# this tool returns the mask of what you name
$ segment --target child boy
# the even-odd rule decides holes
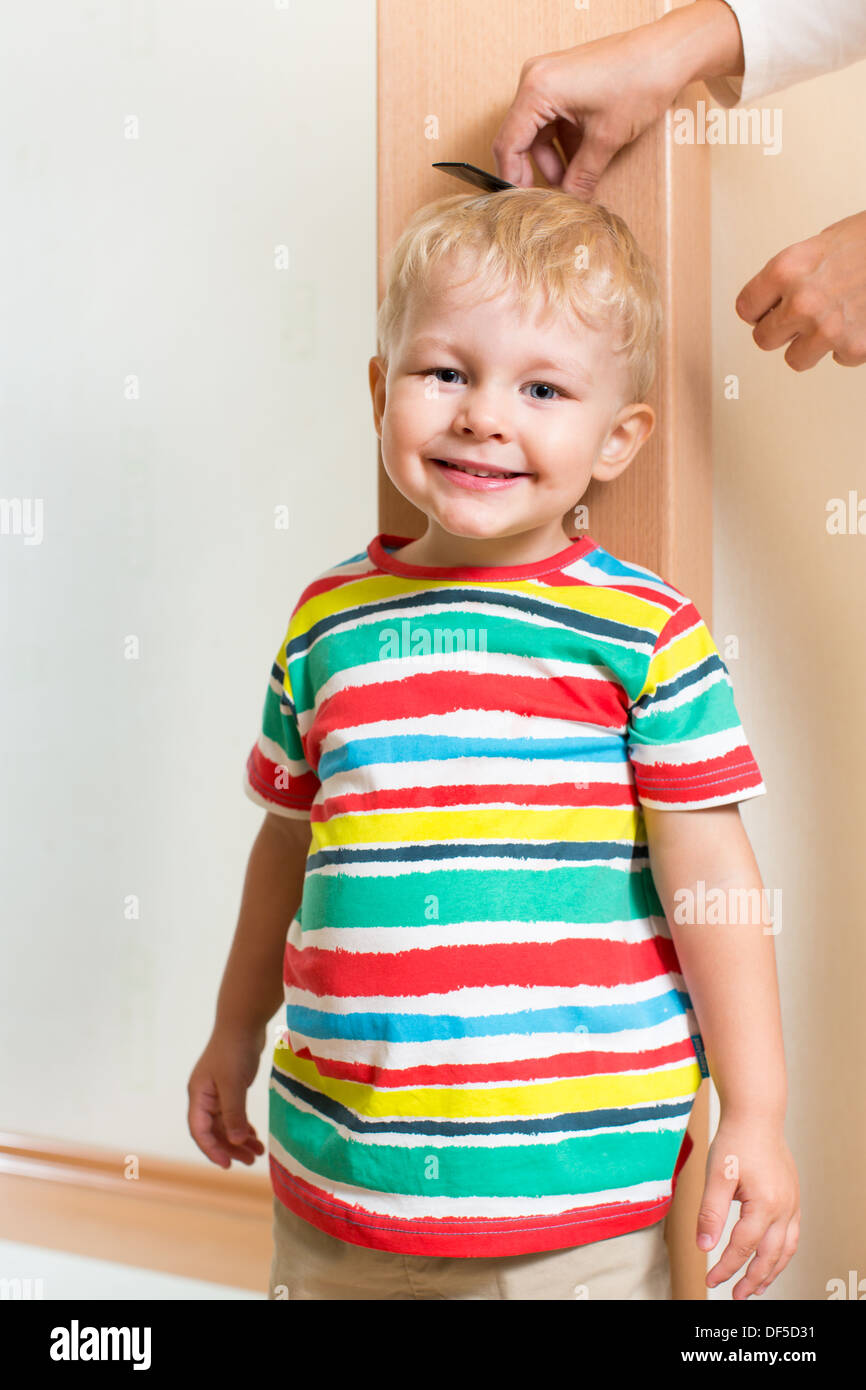
[[[690,1142],[686,1122],[702,1076],[712,1074],[722,1105],[696,1234],[702,1249],[717,1245],[732,1198],[743,1203],[740,1218],[707,1284],[723,1283],[750,1261],[732,1296],[762,1292],[788,1262],[798,1242],[799,1183],[783,1132],[786,1084],[772,932],[760,910],[744,923],[735,904],[762,899],[761,879],[736,803],[766,791],[735,706],[729,674],[694,604],[656,573],[616,558],[588,535],[572,538],[562,522],[594,478],[607,482],[623,473],[655,426],[647,395],[662,316],[653,271],[620,217],[552,188],[443,198],[417,212],[392,252],[369,381],[384,465],[395,486],[428,517],[420,539],[378,534],[364,550],[322,571],[299,595],[271,668],[260,734],[246,764],[245,791],[268,812],[250,857],[238,927],[221,988],[213,1035],[189,1082],[191,1134],[214,1163],[251,1162],[264,1149],[245,1117],[245,1100],[283,984],[287,1019],[271,1061],[269,1135],[275,1241],[271,1298],[671,1298],[663,1224]],[[694,902],[723,904],[706,923]]]

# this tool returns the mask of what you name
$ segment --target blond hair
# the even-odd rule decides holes
[[[663,326],[661,299],[654,269],[620,216],[598,203],[585,203],[556,188],[513,188],[492,193],[446,196],[423,206],[415,212],[389,253],[386,264],[386,292],[377,316],[377,351],[384,362],[389,361],[411,293],[424,287],[429,270],[452,251],[471,253],[476,267],[462,284],[490,285],[494,295],[507,285],[514,291],[524,312],[543,299],[545,313],[557,310],[599,328],[613,325],[630,373],[634,401],[643,401],[655,376],[657,343]]]

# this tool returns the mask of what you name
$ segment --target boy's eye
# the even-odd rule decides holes
[[[435,376],[439,373],[450,373],[457,376],[461,375],[456,369],[450,368],[431,368],[426,371],[425,376],[429,376],[430,375]],[[444,384],[452,384],[450,381]]]
[[[531,389],[537,386],[545,390],[553,392],[557,395],[561,394],[558,390],[547,383],[536,382],[531,384]],[[552,398],[548,396],[540,399],[548,400]]]
[[[457,369],[449,368],[429,368],[423,374],[425,377],[430,376],[436,376],[442,373],[449,373],[458,377],[462,375]],[[548,383],[535,382],[530,384],[530,390],[539,387],[558,396],[564,394]],[[551,395],[546,397],[535,397],[535,399],[548,400],[552,399]],[[454,384],[450,381],[443,384]]]

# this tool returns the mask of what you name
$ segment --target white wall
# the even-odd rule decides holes
[[[866,535],[829,535],[826,503],[855,489],[866,500],[862,401],[866,390],[866,367],[844,369],[827,356],[811,370],[796,373],[784,362],[784,349],[762,352],[732,307],[739,291],[775,253],[866,207],[865,63],[861,63],[760,102],[782,110],[782,152],[772,157],[753,146],[721,146],[713,151],[713,211],[715,543],[714,635],[720,647],[729,634],[739,638],[740,656],[728,661],[739,707],[769,792],[742,809],[766,886],[782,889],[782,927],[776,938],[789,1084],[787,1137],[801,1177],[802,1216],[800,1250],[762,1299],[825,1299],[828,1279],[866,1276],[866,1209],[862,1196],[866,1125],[861,1074],[866,937],[863,901],[863,787],[866,780],[866,748],[862,734],[866,680]],[[731,372],[739,377],[740,400],[725,400],[722,381]]]
[[[1,1128],[207,1163],[186,1131],[186,1081],[212,1027],[217,989],[236,922],[246,857],[264,814],[241,792],[242,765],[257,733],[269,668],[297,593],[314,573],[362,548],[376,528],[376,447],[365,364],[375,349],[376,76],[375,0],[274,4],[47,0],[4,26],[4,262],[0,375],[4,498],[42,499],[43,535],[36,545],[19,532],[0,535],[4,604],[0,695],[3,765],[3,967],[0,986]],[[268,1053],[251,1092],[249,1117],[266,1142]],[[289,531],[274,529],[274,508],[290,505]],[[125,918],[126,895],[140,898],[139,919]],[[138,660],[124,657],[129,634],[141,642]],[[274,268],[278,245],[288,247],[289,269]],[[124,395],[129,376],[138,378],[138,399]],[[139,122],[138,139],[124,139],[131,116]]]

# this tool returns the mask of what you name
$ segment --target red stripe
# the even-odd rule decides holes
[[[660,647],[657,640],[656,646],[658,651],[664,650],[672,640],[702,621],[697,609],[692,602],[688,601],[667,620],[667,626],[660,631],[659,639],[664,631],[664,641]]]
[[[527,785],[519,783],[451,784],[433,786],[409,786],[402,788],[382,788],[367,792],[351,793],[329,797],[315,809],[315,819],[324,822],[337,816],[367,811],[382,812],[394,809],[433,809],[463,805],[494,805],[498,803],[514,803],[521,811],[526,809]],[[603,806],[618,809],[632,809],[639,805],[633,783],[592,782],[561,782],[531,787],[532,806],[563,806],[570,811],[577,807]]]
[[[422,997],[464,988],[505,986],[573,988],[580,985],[607,987],[653,980],[668,971],[681,972],[671,939],[659,936],[633,943],[595,938],[566,939],[550,943],[527,942],[453,945],[386,953],[328,950],[306,945],[300,950],[287,941],[284,954],[283,981],[316,995],[343,997],[387,996],[398,1009],[400,997]]]
[[[484,1082],[503,1083],[540,1080],[553,1077],[571,1078],[586,1075],[615,1075],[634,1071],[650,1073],[663,1066],[696,1061],[694,1049],[688,1038],[678,1042],[638,1052],[608,1052],[560,1053],[552,1056],[491,1063],[425,1065],[403,1068],[386,1068],[320,1056],[306,1046],[293,1051],[297,1058],[313,1062],[321,1075],[366,1084],[373,1084],[378,1088],[442,1085],[466,1086]]]
[[[648,765],[633,761],[632,766],[638,795],[660,801],[675,801],[700,800],[707,796],[722,795],[760,784],[762,777],[757,763],[747,744],[741,744],[724,755],[682,765],[669,762],[658,762]]]
[[[263,797],[279,805],[304,809],[309,808],[320,785],[318,778],[311,771],[298,777],[289,774],[286,768],[269,760],[255,744],[247,758],[247,772],[250,785]],[[278,787],[276,783],[278,776],[281,783],[286,783]]]
[[[669,595],[639,584],[632,584],[625,586],[612,580],[607,587],[609,592],[620,594],[626,594],[639,599],[645,600],[656,607],[669,610],[669,617],[663,621],[668,622],[670,617],[683,601],[683,595],[674,589],[673,594]],[[651,616],[647,614],[647,620],[645,624],[636,625],[651,628]]]
[[[410,1254],[445,1256],[496,1256],[531,1253],[589,1243],[657,1223],[664,1217],[671,1203],[671,1195],[650,1201],[598,1204],[553,1216],[540,1214],[521,1218],[424,1217],[411,1219],[368,1212],[362,1205],[345,1202],[287,1171],[273,1154],[269,1155],[272,1186],[277,1198],[295,1214],[325,1232],[350,1244]]]
[[[321,746],[329,732],[376,723],[442,715],[462,710],[506,712],[538,718],[577,720],[623,733],[627,727],[628,695],[612,676],[595,680],[573,676],[541,677],[497,675],[493,681],[489,674],[447,669],[341,690],[321,703],[308,733],[307,761],[314,767],[318,765]]]

